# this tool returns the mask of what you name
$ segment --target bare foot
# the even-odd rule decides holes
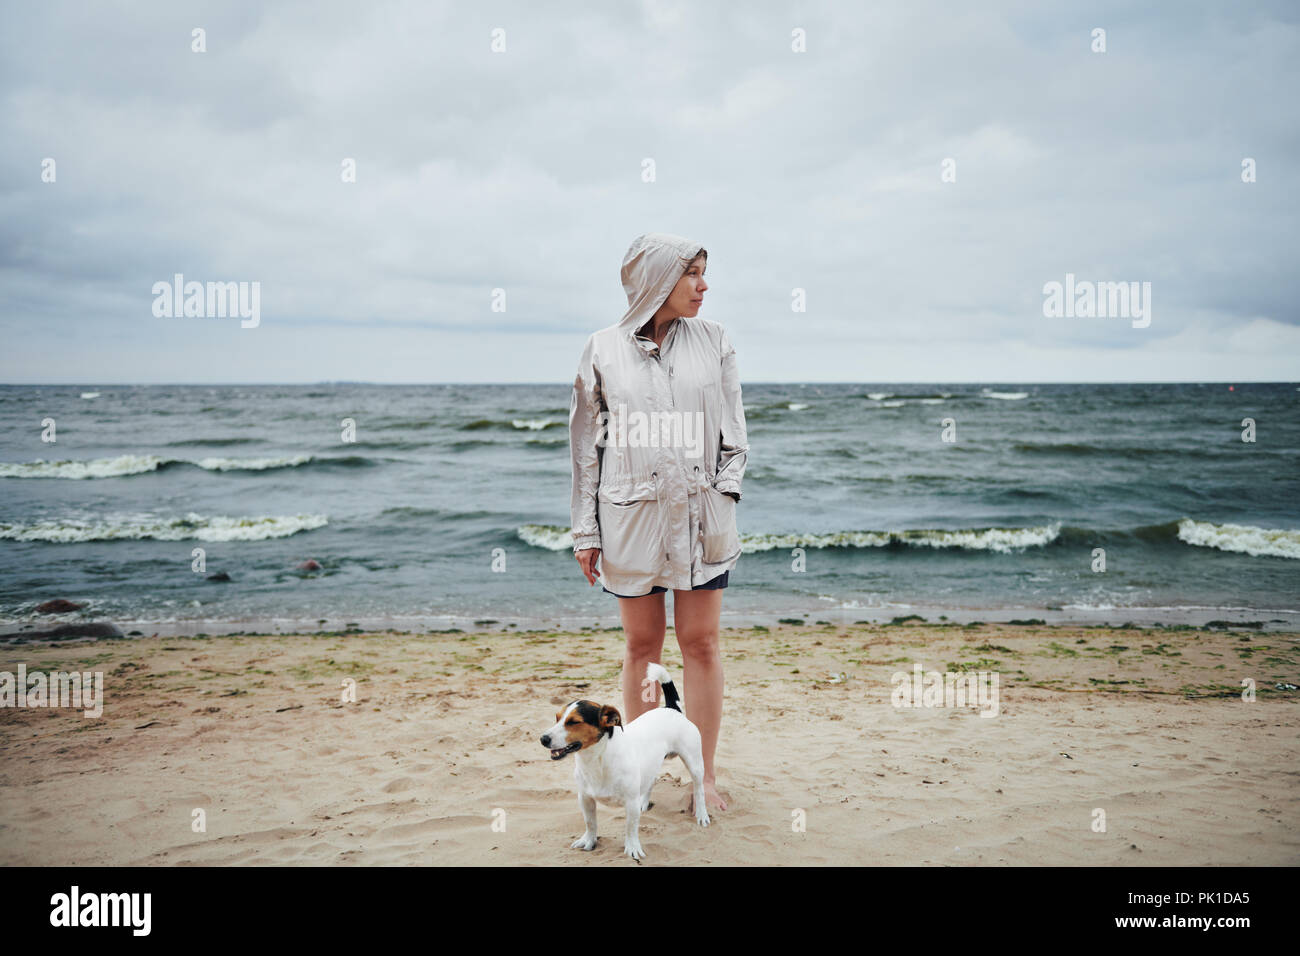
[[[728,809],[727,799],[717,789],[714,783],[704,783],[706,808],[724,810]],[[687,812],[694,813],[694,793],[688,795],[687,804]]]

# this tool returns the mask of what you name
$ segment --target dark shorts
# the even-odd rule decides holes
[[[728,585],[729,571],[724,571],[723,573],[698,586],[694,587],[690,590],[713,590],[726,588]],[[631,596],[627,595],[618,595],[602,586],[602,590],[622,598],[647,596],[659,593],[663,593],[668,590],[661,586],[654,586],[651,591],[646,595]]]

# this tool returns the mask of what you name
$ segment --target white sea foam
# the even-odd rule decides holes
[[[1190,611],[1194,610],[1248,612],[1258,614],[1274,614],[1279,613],[1300,614],[1300,609],[1290,608],[1266,608],[1231,605],[1200,605],[1196,604],[1164,605],[1129,605],[1074,603],[1061,604],[1061,609],[1092,610],[1156,611]]]
[[[887,398],[892,397],[893,393],[882,393],[879,392],[875,393],[867,393],[870,399],[879,401]]]
[[[981,391],[985,397],[997,399],[1010,400],[1020,400],[1028,397],[1028,392],[999,392],[986,388]]]
[[[515,429],[528,430],[542,430],[554,425],[560,425],[566,423],[556,419],[513,419],[511,423]]]
[[[257,516],[251,517],[207,516],[191,513],[182,517],[140,513],[81,517],[63,517],[27,523],[0,523],[0,539],[65,543],[75,542],[149,539],[171,541],[189,540],[212,541],[251,541],[285,537],[328,525],[327,516],[319,514],[303,514],[287,516]]]
[[[573,548],[573,540],[570,528],[555,526],[528,524],[519,527],[516,532],[517,536],[526,543],[532,546],[555,551],[560,551]]]
[[[289,457],[255,458],[210,457],[191,462],[201,468],[214,471],[254,470],[264,470],[285,467],[295,467],[309,462],[314,459],[312,455],[303,454]]]
[[[88,400],[100,397],[101,393],[99,392],[84,392],[80,394],[80,398]]]
[[[21,478],[48,478],[77,480],[120,477],[151,472],[167,464],[189,464],[212,471],[261,470],[302,465],[314,459],[312,455],[262,458],[242,458],[212,457],[196,460],[168,458],[152,455],[136,455],[128,454],[110,458],[79,460],[39,460],[21,463],[0,462],[0,477]]]
[[[845,600],[831,595],[818,594],[817,599],[830,603],[834,603],[840,609],[878,610],[887,609],[908,609],[914,606],[910,604],[890,602],[885,601],[879,602],[868,601],[864,604],[856,599]]]
[[[23,478],[55,478],[78,479],[117,477],[154,471],[167,460],[154,455],[124,455],[113,458],[90,459],[82,461],[70,460],[48,461],[40,460],[23,463],[0,463],[0,477]]]
[[[1179,522],[1178,539],[1190,545],[1212,548],[1223,551],[1248,554],[1252,556],[1267,556],[1300,559],[1300,529],[1269,529],[1246,525],[1213,523],[1184,518]]]
[[[1048,544],[1058,536],[1061,527],[1059,523],[1048,526],[1023,528],[996,528],[946,531],[930,529],[894,531],[848,531],[819,534],[778,534],[742,535],[742,549],[749,553],[777,549],[843,547],[883,547],[894,543],[939,549],[980,550],[1005,553]]]
[[[1024,528],[995,528],[964,530],[846,531],[825,533],[741,534],[742,552],[749,553],[797,548],[862,547],[884,547],[896,542],[910,546],[949,549],[977,550],[1005,553],[1048,544],[1058,536],[1061,527],[1059,523],[1048,526]],[[516,529],[518,537],[530,545],[556,551],[572,548],[570,529],[557,526],[525,525]]]
[[[799,403],[788,403],[787,408],[792,411],[797,411],[806,409],[811,406],[807,404]]]

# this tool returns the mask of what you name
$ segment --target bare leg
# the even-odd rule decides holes
[[[684,661],[683,695],[687,716],[701,733],[706,806],[727,809],[727,804],[717,791],[714,758],[720,729],[724,683],[718,640],[722,590],[674,590],[675,630]]]
[[[659,684],[653,684],[654,696],[650,701],[642,701],[642,682],[646,675],[647,663],[660,662],[666,629],[664,594],[659,593],[636,598],[618,598],[626,641],[622,677],[623,703],[622,717],[624,725],[631,723],[637,716],[658,706],[659,696]]]

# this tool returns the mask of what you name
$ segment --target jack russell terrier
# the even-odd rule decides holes
[[[701,826],[709,826],[710,819],[705,804],[701,734],[680,709],[680,698],[666,669],[653,661],[648,665],[646,680],[661,683],[666,706],[643,713],[624,728],[617,708],[581,699],[567,704],[557,715],[557,723],[541,737],[541,744],[550,750],[552,760],[561,760],[570,753],[576,753],[574,778],[587,831],[570,845],[590,852],[597,844],[596,801],[625,808],[626,816],[624,854],[637,860],[645,856],[639,840],[639,817],[650,805],[649,796],[665,756],[680,756],[693,779],[695,818]]]

